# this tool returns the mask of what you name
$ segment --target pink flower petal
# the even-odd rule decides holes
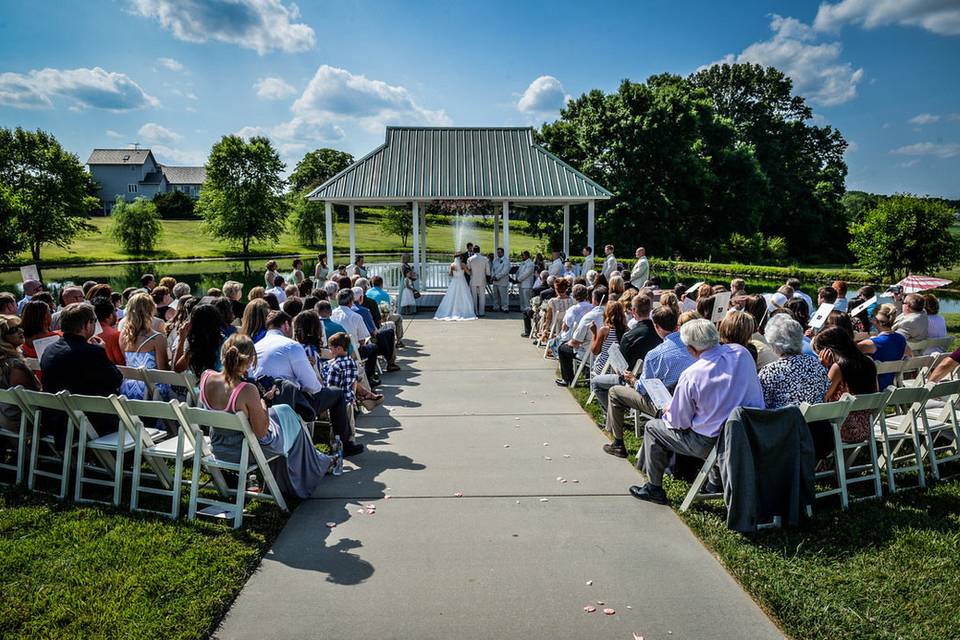
[[[596,611],[596,607],[589,605],[584,607],[584,611],[588,613],[592,613]]]
[[[598,606],[602,606],[606,603],[602,601],[597,601],[596,605],[597,604]]]
[[[452,495],[454,495],[454,497],[463,497],[463,493],[461,492],[456,492]]]
[[[376,513],[376,510],[374,509],[368,509],[367,508],[366,513],[372,515]]]
[[[388,500],[392,498],[392,496],[390,495],[385,495],[384,498],[386,500]]]
[[[610,608],[605,608],[603,611],[604,614],[609,615],[613,615],[617,612],[614,609]]]
[[[636,640],[644,640],[643,636],[640,635],[634,632],[633,635],[633,639]]]
[[[327,522],[326,525],[329,528],[333,528],[337,526],[338,525],[334,522]]]

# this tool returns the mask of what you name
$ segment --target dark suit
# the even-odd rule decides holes
[[[652,320],[644,319],[633,328],[625,333],[620,340],[620,349],[630,368],[632,369],[637,360],[645,358],[647,353],[662,342],[655,329]]]
[[[115,365],[110,361],[104,348],[98,345],[88,343],[81,335],[66,333],[63,337],[44,351],[41,363],[43,390],[50,393],[66,390],[73,394],[104,396],[118,393],[123,377]],[[102,436],[117,430],[117,421],[106,416],[91,416],[91,421],[98,434]],[[62,429],[56,429],[54,434],[58,439],[58,444],[63,445],[64,435]],[[53,428],[57,426],[57,419],[51,415]],[[48,422],[46,414],[43,421]],[[59,422],[62,426],[62,415]]]

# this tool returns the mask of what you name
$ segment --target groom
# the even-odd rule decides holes
[[[482,317],[485,315],[485,306],[487,278],[490,274],[490,267],[488,259],[481,254],[479,245],[473,245],[472,250],[473,254],[468,258],[467,263],[470,273],[470,278],[469,283],[471,292],[471,296],[474,302],[477,316]]]

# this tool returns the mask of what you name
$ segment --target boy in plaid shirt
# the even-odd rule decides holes
[[[355,394],[359,373],[356,361],[347,354],[350,344],[350,338],[346,333],[339,332],[328,338],[328,345],[332,354],[333,358],[323,363],[322,368],[322,374],[325,384],[330,387],[337,387],[341,389],[348,404],[354,403],[356,398]]]

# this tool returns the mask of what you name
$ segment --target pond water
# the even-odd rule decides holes
[[[234,280],[244,284],[244,297],[251,287],[263,285],[264,264],[268,258],[256,258],[249,261],[235,260],[182,261],[170,262],[137,262],[109,265],[91,265],[44,268],[41,273],[47,288],[54,292],[66,284],[81,284],[87,280],[109,283],[116,292],[130,286],[138,286],[141,274],[152,273],[158,278],[169,275],[189,284],[195,294],[201,295],[212,287],[221,287],[226,280]],[[657,272],[663,288],[671,287],[678,281],[688,285],[703,280],[711,284],[729,285],[729,277]],[[17,297],[21,295],[19,270],[0,271],[0,290],[13,292]],[[941,300],[941,312],[960,312],[960,292],[937,290],[936,295]],[[763,279],[746,279],[747,291],[759,293],[774,291],[783,282]],[[400,256],[396,254],[375,256],[368,253],[365,257],[368,265],[380,262],[397,262]],[[802,289],[815,300],[817,288],[829,283],[805,282]],[[292,271],[292,258],[278,259],[281,274]],[[446,255],[431,254],[427,258],[432,262],[445,262],[449,259]],[[306,259],[304,271],[308,276],[313,273],[315,261]],[[848,298],[856,295],[854,290],[848,293]]]

